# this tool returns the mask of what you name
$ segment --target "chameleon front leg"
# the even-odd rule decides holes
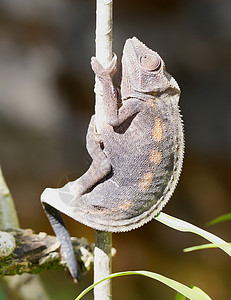
[[[105,110],[107,121],[109,125],[114,126],[118,126],[126,120],[135,114],[141,111],[143,105],[143,101],[134,98],[130,98],[122,102],[116,88],[114,87],[112,79],[116,71],[117,63],[117,57],[114,53],[114,56],[108,68],[104,69],[95,57],[92,57],[91,61],[91,65],[93,70],[102,84],[103,92],[103,99]]]
[[[89,154],[92,158],[92,163],[88,170],[76,181],[76,185],[72,188],[76,189],[77,193],[81,195],[85,193],[106,176],[110,173],[111,169],[111,165],[102,149],[103,145],[100,134],[96,133],[95,124],[95,116],[93,115],[90,121],[88,129],[87,138],[86,136],[87,144],[87,149]]]

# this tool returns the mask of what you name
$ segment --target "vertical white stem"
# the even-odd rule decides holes
[[[112,245],[112,233],[100,231],[95,230],[95,239],[94,262],[94,282],[97,282],[103,278],[111,274],[111,269],[112,259],[111,255]],[[112,298],[111,280],[108,280],[98,285],[94,288],[94,300],[111,300]]]
[[[96,57],[103,67],[107,67],[112,59],[112,10],[113,0],[96,0]],[[97,231],[96,229],[95,234],[95,241],[94,264],[94,283],[105,277],[111,274],[111,269],[112,259],[111,255],[112,243],[112,234],[107,232]],[[103,103],[102,98],[103,94],[101,85],[97,78],[96,79],[95,91],[96,95],[95,109],[96,117],[96,129],[100,134],[101,126],[104,121],[105,117]],[[112,281],[108,280],[94,288],[94,300],[112,300],[111,283]]]
[[[112,10],[113,0],[96,0],[96,57],[103,67],[107,67],[111,61],[112,57]],[[96,95],[95,107],[96,119],[96,124],[97,130],[100,134],[101,125],[103,122],[105,117],[102,99],[102,88],[100,82],[96,77],[95,91]]]

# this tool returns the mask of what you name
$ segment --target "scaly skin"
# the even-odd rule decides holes
[[[95,229],[114,232],[122,232],[137,228],[148,222],[160,211],[170,198],[175,188],[179,178],[182,165],[184,144],[182,123],[178,106],[180,90],[175,80],[166,72],[164,63],[158,54],[148,48],[136,38],[127,39],[124,48],[122,62],[122,72],[120,89],[116,89],[113,84],[112,79],[116,71],[117,60],[115,55],[108,69],[104,69],[96,59],[92,58],[92,68],[102,84],[103,90],[103,101],[106,117],[100,135],[96,133],[94,117],[92,117],[87,134],[87,148],[92,160],[92,164],[85,174],[75,181],[68,184],[60,189],[46,189],[42,195],[41,200],[55,209],[68,215],[74,219]],[[56,223],[56,234],[59,235],[58,228]],[[71,254],[69,258],[71,265]]]

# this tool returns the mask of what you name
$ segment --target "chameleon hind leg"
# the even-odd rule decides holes
[[[76,192],[77,195],[82,195],[87,192],[101,180],[111,172],[111,165],[103,151],[103,145],[100,134],[97,133],[95,127],[95,116],[93,115],[90,122],[86,139],[87,141],[87,148],[88,152],[92,159],[92,162],[89,168],[80,178],[76,180],[73,186],[73,192]]]
[[[107,175],[111,170],[111,166],[101,147],[102,147],[102,143],[100,139],[100,135],[95,132],[95,123],[94,116],[92,116],[87,135],[87,149],[93,160],[91,165],[87,172],[74,182],[70,182],[62,188],[58,189],[46,189],[41,196],[41,200],[46,213],[56,235],[59,239],[64,256],[67,262],[68,268],[73,278],[79,280],[80,276],[81,276],[80,269],[76,261],[69,234],[67,230],[63,219],[60,212],[68,213],[68,211],[72,210],[81,195],[85,193]]]

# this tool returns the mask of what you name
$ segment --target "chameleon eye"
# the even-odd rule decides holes
[[[161,62],[160,58],[156,55],[155,55],[146,54],[142,56],[140,60],[140,65],[141,63],[142,68],[148,71],[154,71],[159,69],[161,64]]]

